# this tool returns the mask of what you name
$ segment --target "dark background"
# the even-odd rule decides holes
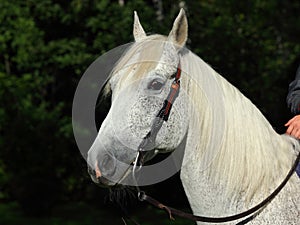
[[[71,118],[71,111],[73,96],[77,85],[86,68],[98,57],[110,49],[132,41],[133,10],[137,10],[146,32],[168,34],[181,5],[185,7],[189,23],[189,38],[187,46],[238,88],[257,105],[278,132],[285,132],[283,125],[291,116],[285,102],[289,82],[293,80],[299,60],[300,44],[300,2],[296,0],[285,1],[271,0],[220,0],[192,1],[154,0],[142,1],[72,0],[68,1],[50,0],[0,0],[0,193],[0,224],[52,224],[86,225],[95,224],[125,224],[122,220],[122,207],[134,219],[143,224],[194,224],[184,220],[169,221],[165,214],[137,201],[130,190],[122,190],[112,193],[93,184],[87,174],[85,161],[81,156],[73,137]],[[177,175],[164,182],[145,188],[152,195],[171,205],[189,211],[189,207]],[[129,219],[126,224],[134,224]]]

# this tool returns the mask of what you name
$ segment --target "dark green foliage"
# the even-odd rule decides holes
[[[276,127],[281,125],[285,122],[286,116],[285,98],[287,93],[288,84],[295,76],[296,68],[290,68],[300,53],[300,36],[299,17],[295,16],[296,10],[300,8],[300,3],[296,1],[278,1],[274,0],[262,1],[228,1],[217,0],[213,1],[202,1],[199,3],[195,1],[187,1],[189,15],[190,33],[190,47],[201,57],[232,83],[236,86],[260,108]],[[300,64],[299,58],[297,64]]]
[[[133,41],[132,32],[133,10],[137,10],[146,33],[161,33],[167,35],[179,10],[179,1],[162,1],[163,17],[157,16],[157,6],[155,1],[129,0],[123,6],[120,1],[98,0],[73,0],[69,1],[47,0],[40,1],[30,0],[1,0],[0,5],[0,184],[0,199],[16,200],[28,214],[35,215],[49,214],[53,206],[69,201],[88,200],[103,205],[103,198],[105,191],[97,189],[87,177],[85,162],[82,158],[73,138],[71,122],[71,109],[73,97],[78,81],[85,70],[98,56],[119,45]],[[300,1],[259,0],[255,1],[220,0],[200,1],[186,0],[185,4],[189,23],[189,34],[188,47],[196,53],[249,97],[260,108],[275,127],[280,127],[288,117],[285,101],[288,84],[294,77],[300,50],[300,31],[299,22]],[[153,187],[166,195],[177,196],[178,177],[172,184],[172,194],[167,187],[170,183],[161,184],[166,189]],[[177,204],[187,203],[182,193],[182,198],[177,197]]]
[[[53,211],[53,215],[48,217],[42,218],[36,218],[24,215],[20,209],[17,204],[13,203],[6,205],[0,205],[0,224],[20,225],[21,224],[28,225],[26,224],[35,225],[103,225],[101,224],[123,225],[125,224],[122,219],[122,217],[109,208],[105,208],[100,210],[90,205],[81,202],[79,203],[71,203],[58,207]],[[172,225],[194,225],[194,222],[179,218],[177,218],[174,220],[170,220],[167,215],[164,211],[157,211],[152,208],[148,207],[143,207],[140,209],[135,211],[135,215],[131,218],[143,225],[165,224]],[[133,225],[134,223],[126,218],[126,225]]]

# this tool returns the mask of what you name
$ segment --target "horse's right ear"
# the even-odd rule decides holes
[[[188,24],[186,16],[184,9],[181,9],[177,17],[174,22],[171,32],[169,34],[168,39],[175,44],[178,48],[182,48],[185,44],[187,40],[188,34]]]
[[[133,34],[134,38],[136,42],[140,41],[146,37],[147,36],[141,24],[140,23],[139,18],[136,11],[134,11],[134,17]]]

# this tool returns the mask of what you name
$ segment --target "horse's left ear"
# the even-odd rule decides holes
[[[168,41],[169,40],[172,42],[180,49],[184,46],[187,40],[188,34],[188,24],[186,16],[184,9],[181,9],[177,17],[174,22],[172,29],[168,37]]]
[[[139,18],[136,11],[134,11],[134,18],[133,33],[135,41],[137,42],[142,40],[147,36],[141,24],[140,23]]]

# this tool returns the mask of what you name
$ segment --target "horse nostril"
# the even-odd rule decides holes
[[[94,174],[96,178],[100,178],[102,175],[102,174],[98,166],[98,162],[96,160],[95,164],[95,168],[94,173],[96,174]]]
[[[110,154],[106,154],[101,157],[98,157],[95,168],[96,172],[96,176],[97,177],[97,178],[102,176],[103,175],[113,175],[115,171],[116,167],[116,159],[112,156]],[[99,176],[97,176],[97,175],[101,175]],[[102,169],[99,169],[100,168]]]

